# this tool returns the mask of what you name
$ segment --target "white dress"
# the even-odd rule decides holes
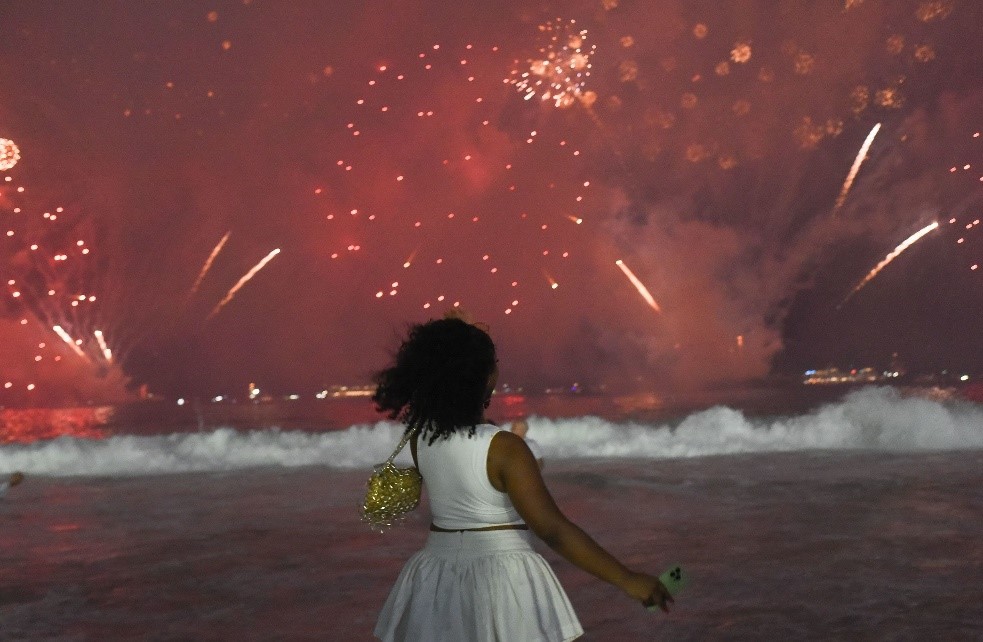
[[[375,629],[375,636],[386,641],[483,641],[548,642],[572,640],[584,632],[564,591],[546,560],[532,548],[533,535],[527,530],[510,529],[491,531],[430,532],[424,548],[408,559],[384,605]],[[494,489],[486,475],[487,448],[498,427],[483,424],[470,439],[466,430],[428,446],[424,437],[418,442],[418,463],[431,503],[434,525],[449,529],[480,528],[484,526],[522,523],[507,495]]]

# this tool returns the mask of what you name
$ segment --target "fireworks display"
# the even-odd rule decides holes
[[[545,42],[537,51],[538,56],[527,60],[521,69],[515,69],[505,82],[514,85],[524,100],[539,99],[561,109],[572,106],[579,100],[585,100],[585,86],[591,72],[591,57],[596,50],[595,46],[588,43],[588,31],[578,27],[575,20],[557,20],[540,25],[539,30]]]
[[[657,312],[661,313],[661,309],[647,288],[624,263],[620,258],[615,262],[650,307]]]
[[[0,137],[0,171],[7,171],[13,168],[20,159],[20,151],[17,145],[11,140]]]
[[[198,276],[192,286],[190,292],[193,294],[197,292],[199,287],[207,274],[216,258],[221,251],[228,239],[232,231],[228,231],[219,241],[207,258]]]
[[[859,151],[849,172],[834,206],[834,213],[842,207],[859,170],[866,157],[872,143],[881,127],[881,123],[877,123],[872,129],[865,140]]]
[[[0,207],[5,293],[0,321],[13,347],[0,357],[11,390],[45,390],[44,380],[77,380],[76,365],[100,377],[107,370],[166,391],[236,389],[242,377],[268,389],[360,381],[385,352],[392,327],[459,307],[488,323],[504,350],[507,380],[561,383],[565,380],[691,385],[764,376],[792,336],[790,361],[836,353],[852,343],[813,332],[892,239],[933,218],[948,256],[929,295],[959,291],[919,313],[980,298],[982,196],[979,83],[981,6],[977,3],[870,0],[820,4],[753,2],[710,10],[680,2],[553,4],[499,11],[424,2],[412,10],[398,2],[376,12],[361,3],[217,1],[207,8],[187,1],[124,7],[114,14],[82,0],[92,22],[85,30],[60,19],[56,7],[11,9],[0,27],[8,44],[25,53],[22,65],[0,80]],[[892,282],[887,274],[842,312],[845,336],[877,323],[872,308]],[[624,287],[623,276],[659,316],[658,324]],[[634,274],[618,257],[626,257],[656,290],[659,303]],[[161,37],[132,39],[133,24],[145,25]],[[849,293],[852,298],[884,268],[884,262]],[[261,341],[277,335],[276,350]]]
[[[113,359],[112,352],[107,343],[101,330],[95,330],[93,333],[99,345],[99,347],[102,352],[103,356],[107,363],[112,363]]]
[[[933,222],[913,234],[901,243],[870,271],[850,292],[840,305],[841,306],[847,302],[852,296],[858,292],[873,279],[888,265],[906,250],[917,242],[926,235],[939,227],[939,222]]]
[[[20,357],[27,363],[3,364],[3,389],[14,395],[38,392],[39,382],[46,377],[62,373],[68,376],[84,376],[104,372],[112,364],[106,337],[95,329],[101,318],[100,304],[97,294],[99,277],[93,265],[99,259],[92,253],[93,222],[80,207],[69,203],[64,205],[52,203],[46,189],[38,189],[8,173],[0,184],[0,220],[4,230],[0,241],[4,259],[0,266],[7,294],[0,309],[4,311],[4,336],[8,342],[23,334],[31,338]],[[3,145],[4,172],[22,168],[19,149],[12,141],[4,140]]]
[[[245,285],[276,256],[280,253],[280,249],[278,248],[273,250],[245,274],[238,281],[228,292],[225,296],[213,309],[206,318],[210,319],[219,313],[223,307],[233,300],[240,289]]]
[[[80,340],[75,340],[59,325],[52,326],[52,331],[56,333],[60,339],[61,339],[79,356],[83,358],[87,358],[85,352],[80,349],[79,346]]]

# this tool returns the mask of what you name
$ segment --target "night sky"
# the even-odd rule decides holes
[[[0,178],[0,269],[3,279],[0,332],[0,403],[108,396],[127,382],[172,395],[242,392],[249,381],[271,391],[308,393],[330,384],[365,383],[385,362],[407,324],[440,316],[456,303],[487,324],[500,348],[503,381],[537,387],[577,382],[623,390],[703,387],[830,365],[887,367],[894,353],[910,371],[982,370],[983,234],[983,4],[972,0],[691,0],[603,0],[566,2],[177,0],[157,3],[75,0],[0,3],[0,137],[17,145],[20,158]],[[935,220],[940,224],[846,300],[852,289],[902,241]],[[238,280],[276,248],[280,250],[226,305],[216,308]],[[845,197],[842,190],[861,147],[876,123],[882,123]],[[657,312],[614,262],[620,259],[652,293]]]

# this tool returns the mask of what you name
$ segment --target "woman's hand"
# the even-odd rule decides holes
[[[524,439],[529,429],[528,422],[523,418],[520,418],[512,420],[510,430],[512,433]]]
[[[620,586],[631,598],[641,601],[644,606],[649,607],[656,605],[665,612],[669,612],[669,605],[674,600],[664,585],[656,577],[641,573],[632,572]]]

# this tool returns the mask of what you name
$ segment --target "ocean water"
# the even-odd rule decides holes
[[[674,412],[620,403],[495,401],[499,417],[534,411],[530,432],[546,453],[544,476],[561,509],[630,566],[658,573],[674,562],[684,565],[692,580],[669,615],[649,612],[542,547],[580,615],[588,640],[735,640],[790,639],[983,640],[983,406],[953,399],[934,399],[889,388],[868,388],[807,407],[750,411],[724,405]],[[375,533],[359,522],[356,510],[370,466],[387,457],[400,428],[386,421],[260,429],[254,420],[190,427],[168,418],[131,423],[106,408],[62,414],[4,416],[0,471],[23,470],[28,479],[0,501],[0,640],[244,640],[370,639],[376,614],[402,564],[424,541],[429,520],[427,503],[387,533]]]

